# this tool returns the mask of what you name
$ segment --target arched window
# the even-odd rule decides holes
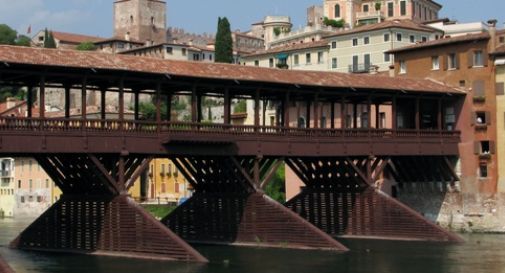
[[[152,18],[151,16],[151,25],[155,26],[154,25],[155,21],[153,16]]]
[[[341,17],[340,12],[340,5],[338,4],[336,4],[334,8],[334,16],[335,18],[339,18]]]
[[[132,14],[130,17],[130,24],[134,24],[134,18]]]

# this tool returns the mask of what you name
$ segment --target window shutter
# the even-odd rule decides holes
[[[474,141],[474,153],[475,155],[479,155],[480,153],[480,142],[476,141]]]
[[[460,67],[460,57],[459,55],[461,54],[455,53],[456,69],[459,69]]]
[[[474,50],[470,50],[467,54],[467,64],[468,68],[474,67],[473,66]]]
[[[497,83],[496,84],[495,90],[496,94],[497,95],[505,95],[505,83],[503,82],[499,82]]]
[[[489,144],[490,154],[495,154],[496,152],[496,148],[495,141],[489,141]]]
[[[444,70],[448,70],[449,56],[450,55],[446,55],[443,59],[442,57],[443,64],[443,68]]]
[[[471,115],[471,120],[470,124],[473,126],[474,126],[477,118],[477,116],[476,112],[472,112]]]
[[[484,49],[483,48],[482,53],[483,66],[487,67],[488,65],[488,53],[486,49]]]
[[[486,125],[491,125],[491,115],[489,111],[486,111],[485,114]]]
[[[474,97],[483,97],[485,96],[484,85],[484,81],[480,80],[477,80],[473,82],[473,91]]]

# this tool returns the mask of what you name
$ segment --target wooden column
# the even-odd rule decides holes
[[[316,93],[314,99],[314,128],[318,128],[320,127],[319,124],[320,123],[319,118],[319,100],[318,93]]]
[[[420,130],[420,99],[418,96],[415,101],[415,128],[416,130]]]
[[[333,100],[329,103],[331,103],[330,110],[330,125],[331,129],[335,129],[335,102]]]
[[[45,116],[45,76],[41,76],[40,81],[39,100],[39,118],[44,118]]]
[[[368,96],[367,105],[367,128],[371,128],[371,122],[372,124],[371,115],[371,110],[372,100],[371,96]],[[362,126],[363,128],[363,123]]]
[[[442,130],[443,128],[443,112],[442,103],[442,99],[438,99],[438,103],[437,120],[437,126],[438,130]],[[488,120],[487,122],[489,122]]]
[[[71,87],[70,85],[65,85],[64,89],[64,107],[65,117],[67,120],[70,116],[70,103],[71,105],[70,99],[71,93],[70,95]]]
[[[347,107],[345,99],[345,96],[342,96],[341,101],[341,129],[345,129],[347,126],[347,120],[346,122],[347,116]]]
[[[29,85],[31,86],[28,86],[27,95],[27,116],[28,118],[32,118],[33,100],[33,86]]]
[[[101,87],[103,88],[100,88],[101,100],[101,119],[104,120],[106,119],[106,95],[107,89],[105,87]]]
[[[125,193],[126,192],[125,183],[126,182],[125,177],[125,158],[122,156],[119,157],[118,168],[118,188],[121,189],[121,193]]]
[[[138,90],[134,90],[134,120],[138,120],[140,119],[139,110],[139,97],[140,91]]]
[[[231,124],[231,100],[229,90],[227,87],[224,92],[224,124],[228,125]]]
[[[121,128],[124,120],[124,79],[121,79],[119,83],[119,100],[118,98],[119,104],[118,106],[119,110],[119,119],[121,122]]]
[[[375,103],[375,128],[378,129],[381,127],[380,124],[380,105],[379,103]]]
[[[283,115],[284,113],[283,120],[283,125],[285,128],[289,128],[291,126],[289,125],[290,119],[290,92],[286,92],[283,103]]]
[[[254,103],[254,126],[258,127],[260,124],[260,90],[258,89],[257,88],[255,92]]]
[[[357,103],[353,103],[353,128],[356,129],[357,127]]]
[[[159,81],[156,85],[156,99],[155,103],[156,111],[156,122],[158,125],[161,124],[161,92],[162,87],[160,82]],[[158,128],[160,128],[159,125]]]
[[[306,128],[310,128],[311,111],[311,102],[310,100],[306,100]]]
[[[196,93],[197,91],[196,87],[197,86],[193,87],[191,95],[191,114],[192,122],[197,122],[198,119],[197,114],[197,97]]]
[[[87,118],[87,79],[85,78],[83,78],[81,86],[81,116],[83,120],[86,120]]]
[[[392,107],[392,129],[395,130],[397,129],[397,96],[395,95],[393,96]]]

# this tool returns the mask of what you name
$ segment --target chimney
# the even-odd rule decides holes
[[[391,77],[395,77],[395,67],[394,65],[390,65],[389,68],[389,76]]]
[[[12,97],[8,97],[6,100],[6,108],[9,109],[14,108],[16,105],[17,99]]]
[[[497,42],[496,27],[497,21],[496,19],[492,19],[487,22],[488,26],[488,29],[490,37],[490,45],[489,52],[494,52],[497,46]]]

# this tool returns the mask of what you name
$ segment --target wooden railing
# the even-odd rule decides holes
[[[0,117],[0,131],[17,131],[54,133],[63,132],[78,132],[101,133],[113,132],[151,134],[175,134],[218,135],[253,136],[257,135],[272,136],[285,136],[315,138],[332,138],[336,137],[355,138],[431,138],[435,137],[442,138],[455,138],[461,136],[459,131],[424,130],[406,129],[376,129],[372,128],[344,129],[339,128],[335,129],[291,128],[264,126],[234,125],[220,124],[197,123],[179,122],[165,122],[157,123],[153,121],[113,120],[103,120],[89,119],[85,120],[75,119],[49,119],[29,118]]]

